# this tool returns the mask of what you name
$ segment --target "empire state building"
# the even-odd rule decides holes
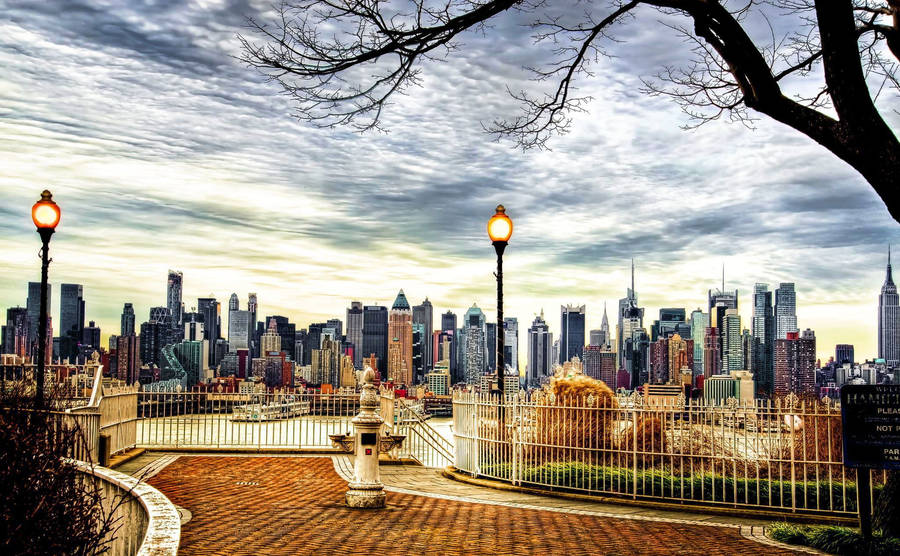
[[[879,298],[878,319],[878,357],[883,358],[888,366],[895,366],[900,365],[900,297],[892,278],[892,271],[890,261],[890,250],[889,248],[886,276]]]

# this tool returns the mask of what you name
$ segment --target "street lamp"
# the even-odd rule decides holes
[[[497,205],[495,214],[490,219],[487,226],[488,234],[493,243],[497,257],[497,270],[495,275],[497,280],[497,310],[498,314],[497,329],[497,352],[496,356],[498,388],[501,399],[501,405],[504,398],[504,374],[505,370],[504,359],[503,299],[502,256],[513,231],[513,224],[511,220],[506,214],[506,208],[502,205]]]
[[[60,219],[61,212],[59,207],[52,199],[52,195],[49,190],[44,190],[41,195],[41,199],[32,206],[32,218],[42,241],[42,249],[41,253],[42,263],[40,311],[38,327],[39,331],[38,360],[36,382],[36,390],[35,407],[39,409],[43,406],[45,364],[47,335],[47,324],[48,318],[47,309],[48,271],[50,259],[48,258],[49,244],[50,239]]]

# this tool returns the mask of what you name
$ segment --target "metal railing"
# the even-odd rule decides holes
[[[136,441],[137,447],[152,448],[306,449],[333,449],[328,435],[352,432],[351,418],[358,412],[359,396],[354,394],[204,392],[140,392],[138,396]]]
[[[453,444],[432,427],[422,415],[416,406],[401,398],[397,400],[396,418],[393,433],[407,436],[399,452],[404,456],[410,457],[424,466],[442,468],[453,464],[454,458],[453,453],[454,449]]]
[[[542,392],[509,396],[501,404],[499,398],[475,392],[456,392],[453,397],[456,468],[471,474],[522,485],[602,495],[757,508],[789,512],[818,512],[851,516],[857,513],[855,471],[842,466],[840,409],[833,403],[792,400],[762,401],[743,406],[733,399],[721,406],[681,398],[668,405],[648,405],[637,395],[625,398],[558,397]],[[885,479],[884,472],[872,472],[873,491],[879,490]]]

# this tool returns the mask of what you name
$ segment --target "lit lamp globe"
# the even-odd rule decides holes
[[[499,242],[504,243],[508,242],[513,232],[513,224],[511,220],[506,214],[504,205],[498,205],[495,214],[490,219],[487,226],[487,230],[490,238],[495,243]]]
[[[46,233],[45,230],[52,234],[60,219],[61,212],[59,207],[52,199],[52,195],[49,190],[44,190],[41,195],[41,199],[34,204],[32,208],[32,219],[39,232]]]

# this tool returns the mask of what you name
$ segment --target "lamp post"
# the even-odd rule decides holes
[[[41,195],[41,199],[32,206],[32,218],[42,241],[42,248],[41,253],[42,265],[40,301],[38,358],[36,382],[35,409],[41,409],[44,402],[44,383],[48,317],[47,310],[48,268],[50,260],[48,255],[50,239],[60,219],[61,212],[59,207],[52,199],[52,195],[49,190],[44,190]]]
[[[493,243],[497,257],[497,270],[495,275],[497,280],[497,312],[498,316],[497,327],[497,355],[496,353],[498,387],[501,407],[504,399],[504,375],[505,371],[504,356],[503,304],[503,290],[502,257],[513,230],[513,223],[507,215],[504,205],[497,205],[495,214],[490,219],[487,226],[488,234]]]

